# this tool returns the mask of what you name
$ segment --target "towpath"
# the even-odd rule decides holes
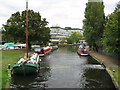
[[[106,69],[111,77],[117,89],[120,90],[120,80],[119,82],[120,78],[120,60],[118,59],[112,58],[114,57],[107,56],[103,54],[93,51],[89,51],[90,55],[100,62],[104,64],[106,67]],[[116,74],[117,72],[117,79],[115,78],[116,76],[115,72]],[[109,69],[112,68],[112,70]],[[116,70],[117,70],[117,71],[116,72]]]
[[[90,55],[95,57],[99,59],[99,61],[100,59],[102,63],[103,62],[106,67],[116,67],[120,68],[120,60],[113,58],[109,56],[104,55],[100,53],[93,51],[92,52],[91,50]]]

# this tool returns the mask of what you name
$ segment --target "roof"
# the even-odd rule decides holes
[[[54,27],[50,27],[50,28],[54,28],[58,29],[58,28],[66,30],[82,30],[84,29],[76,28],[68,27],[62,28],[58,26]]]

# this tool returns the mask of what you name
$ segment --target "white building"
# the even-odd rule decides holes
[[[55,27],[50,27],[51,33],[50,31],[51,38],[50,39],[51,43],[56,44],[58,44],[62,42],[60,41],[64,41],[64,44],[66,42],[66,38],[72,34],[74,32],[81,32],[79,33],[83,34],[83,30],[78,28],[74,28],[68,27],[62,28],[57,26]]]
[[[78,28],[65,27],[64,30],[66,30],[67,33],[68,31],[71,35],[73,32],[81,32],[79,33],[83,34],[83,30]]]

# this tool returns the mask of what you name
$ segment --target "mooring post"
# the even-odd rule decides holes
[[[8,64],[8,68],[10,71],[10,64]]]
[[[10,63],[9,65],[8,63],[8,76],[11,77],[12,72],[11,67]]]

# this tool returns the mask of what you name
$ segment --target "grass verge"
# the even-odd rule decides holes
[[[2,89],[2,51],[0,49],[0,90]]]
[[[8,70],[8,64],[12,65],[11,66],[12,69],[13,64],[18,61],[19,57],[23,57],[25,54],[25,50],[3,50],[2,53],[2,88],[9,88],[7,87],[6,86],[6,85],[9,81],[10,83],[10,77],[9,79],[7,68]]]
[[[120,73],[120,68],[116,67],[109,67],[108,69],[110,72],[112,76],[112,77],[116,82],[118,88],[120,88],[120,75],[119,77]]]

